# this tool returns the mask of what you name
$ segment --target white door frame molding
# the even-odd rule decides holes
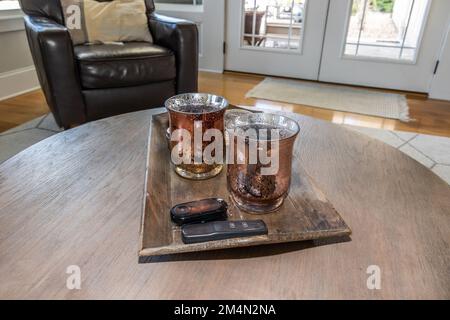
[[[225,29],[225,0],[203,0],[203,5],[188,5],[166,4],[156,3],[156,12],[164,15],[171,16],[192,21],[197,24],[199,32],[199,70],[222,73],[224,69],[224,57],[223,48]]]

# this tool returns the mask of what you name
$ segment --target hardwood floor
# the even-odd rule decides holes
[[[406,131],[445,136],[450,137],[450,102],[432,100],[421,94],[406,93],[410,111],[410,117],[416,120],[406,123],[395,120],[311,107],[307,106],[256,99],[245,99],[245,94],[263,79],[263,76],[228,72],[223,74],[204,72],[200,72],[199,81],[199,91],[212,93],[224,96],[233,104],[283,110],[290,111],[333,122],[339,124],[347,124],[367,127]],[[9,99],[0,102],[0,132],[4,131],[49,112],[42,92],[38,90]]]
[[[41,90],[37,90],[16,97],[1,101],[0,102],[0,132],[2,132],[41,116],[47,114],[49,110],[43,94]]]

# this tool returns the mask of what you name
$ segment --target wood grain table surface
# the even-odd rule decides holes
[[[139,231],[143,201],[148,137],[151,115],[164,110],[156,109],[121,115],[87,124],[51,137],[27,149],[0,165],[0,298],[79,299],[100,298],[177,299],[281,299],[320,298],[354,299],[450,298],[450,187],[426,168],[392,147],[333,124],[303,116],[291,114],[301,125],[299,156],[305,169],[353,230],[351,240],[346,242],[305,242],[156,257],[138,261]],[[81,272],[81,290],[69,290],[66,285],[68,266],[79,265]],[[377,265],[381,272],[381,290],[370,290],[367,286],[367,267]]]

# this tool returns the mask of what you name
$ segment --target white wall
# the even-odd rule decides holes
[[[203,0],[203,6],[177,5],[164,4],[156,3],[156,12],[165,15],[190,20],[197,24],[199,31],[199,66],[200,70],[216,72],[223,72],[224,68],[223,41],[224,43],[225,13],[225,0]]]
[[[23,15],[19,9],[12,9],[10,10],[0,10],[0,100],[1,100],[38,88],[39,85],[24,29]],[[0,5],[5,5],[7,2]]]
[[[10,32],[0,32],[0,42],[1,46],[0,53],[0,101],[12,97],[38,88],[39,84],[24,31],[14,31]]]
[[[0,54],[0,74],[3,73],[26,67],[33,66],[33,62],[30,51],[28,45],[26,36],[25,31],[21,31],[5,32],[0,32],[0,41],[1,45]]]

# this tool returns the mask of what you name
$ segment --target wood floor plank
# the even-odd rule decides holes
[[[41,116],[49,112],[49,109],[47,105],[43,94],[41,90],[36,90],[31,92],[20,95],[19,96],[0,101],[0,132],[3,132],[7,130]]]

